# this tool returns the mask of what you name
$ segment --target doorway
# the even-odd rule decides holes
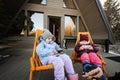
[[[51,16],[48,17],[49,23],[49,29],[52,34],[56,37],[56,41],[59,45],[60,44],[61,36],[61,24],[60,26],[61,22],[61,17]]]

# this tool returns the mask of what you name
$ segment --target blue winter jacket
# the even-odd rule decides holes
[[[36,49],[37,55],[38,53],[39,59],[40,59],[42,63],[47,62],[49,58],[49,56],[53,56],[54,55],[53,50],[62,50],[58,44],[53,41],[49,43],[43,40],[37,45]]]

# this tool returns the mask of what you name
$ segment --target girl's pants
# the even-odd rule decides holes
[[[71,74],[75,74],[73,67],[72,62],[69,56],[65,54],[61,54],[58,56],[59,55],[55,56],[57,55],[51,56],[49,58],[48,64],[51,64],[51,62],[54,66],[54,72],[55,80],[65,80],[65,72],[64,71],[66,71],[68,75]],[[64,69],[65,67],[65,70]]]
[[[91,64],[95,64],[101,66],[102,66],[102,63],[100,59],[97,55],[96,53],[92,52],[88,53],[83,53],[80,58],[83,64],[85,61],[89,61]]]

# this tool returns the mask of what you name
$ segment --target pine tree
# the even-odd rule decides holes
[[[116,40],[120,41],[120,36],[119,38],[120,34],[120,2],[119,4],[117,0],[107,0],[104,5],[104,9],[106,13],[108,20],[112,29],[115,36]]]

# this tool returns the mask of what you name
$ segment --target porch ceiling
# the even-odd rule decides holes
[[[83,17],[89,30],[92,35],[92,37],[97,39],[100,38],[100,39],[103,38],[104,39],[108,37],[108,35],[107,31],[105,27],[105,25],[103,21],[102,17],[99,10],[95,0],[76,0],[76,4],[77,3]]]
[[[112,33],[111,28],[109,24],[105,14],[101,6],[101,4],[99,0],[76,0],[77,6],[78,6],[80,11],[82,15],[89,30],[89,31],[94,39],[109,39],[111,43],[114,43],[115,42],[114,37]]]

